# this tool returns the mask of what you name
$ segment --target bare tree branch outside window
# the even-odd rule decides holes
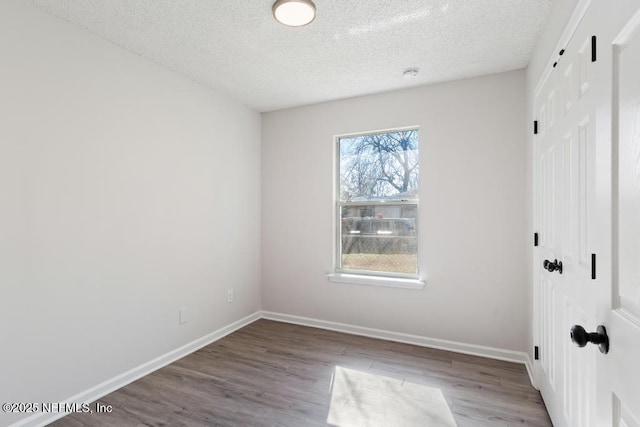
[[[392,198],[415,198],[418,188],[419,169],[418,148],[418,130],[408,130],[387,133],[362,135],[340,139],[340,199],[345,201],[383,199]]]
[[[340,232],[338,268],[343,271],[376,274],[414,276],[418,274],[417,256],[418,252],[417,225],[419,176],[418,129],[339,137],[339,206]]]

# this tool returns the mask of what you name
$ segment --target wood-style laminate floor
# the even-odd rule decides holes
[[[100,404],[113,406],[112,413],[73,414],[55,422],[55,426],[290,426],[377,426],[392,427],[415,426],[552,426],[539,393],[531,385],[523,365],[312,328],[264,320],[259,320],[234,333],[99,400]]]

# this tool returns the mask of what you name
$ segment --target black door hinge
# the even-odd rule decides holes
[[[537,247],[539,244],[538,237],[538,233],[534,233],[534,247]]]
[[[596,279],[596,254],[591,254],[591,279],[594,280]]]
[[[596,62],[597,56],[596,41],[596,37],[594,34],[591,39],[591,60],[592,62]]]
[[[539,360],[539,348],[538,346],[534,346],[534,360]]]
[[[536,119],[534,122],[534,134],[538,134],[538,122]]]

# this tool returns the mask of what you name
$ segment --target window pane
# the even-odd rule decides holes
[[[353,270],[410,274],[414,275],[418,273],[417,263],[417,230],[416,226],[417,204],[395,204],[385,203],[365,206],[341,206],[341,269],[346,270]],[[363,217],[362,212],[372,213]]]
[[[340,158],[340,201],[359,201],[393,199],[417,199],[419,171],[418,152],[418,129],[385,133],[361,135],[357,136],[340,138],[339,142]]]

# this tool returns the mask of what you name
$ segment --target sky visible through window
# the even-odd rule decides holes
[[[413,199],[417,198],[419,172],[418,145],[418,130],[411,130],[374,134],[370,134],[340,138],[340,200],[345,201],[371,200],[392,198],[399,199]]]
[[[418,251],[417,226],[419,171],[418,140],[418,129],[371,134],[365,134],[339,138],[339,206],[339,213],[341,228],[339,265],[341,269],[375,274],[408,275],[418,275],[417,258]]]

